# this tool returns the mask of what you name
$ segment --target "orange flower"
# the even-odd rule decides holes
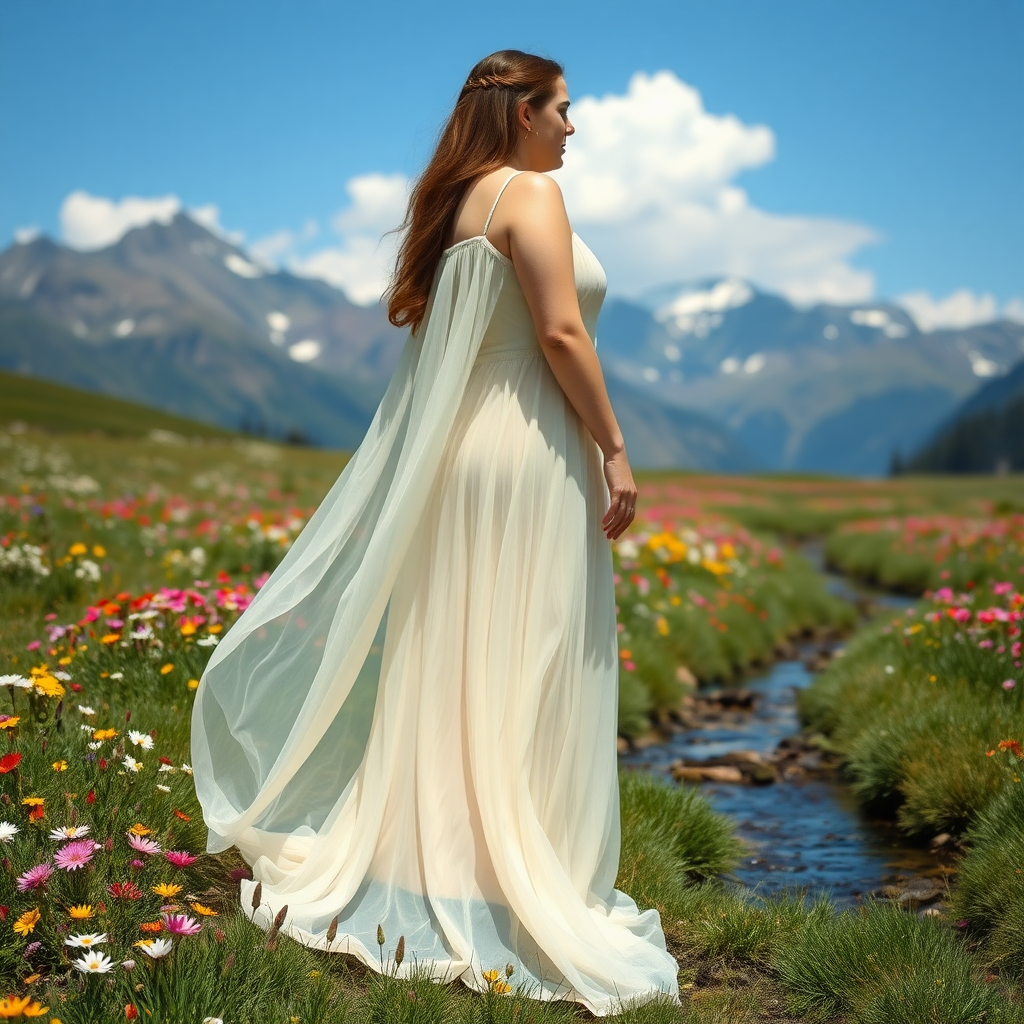
[[[1018,741],[1010,739],[999,741],[998,746],[999,750],[1006,751],[1010,751],[1016,758],[1024,759],[1024,751]]]
[[[102,636],[100,642],[107,645],[111,645],[121,639],[121,633],[109,633]]]
[[[162,931],[164,926],[162,921],[158,920],[159,921],[145,922],[140,923],[140,930],[144,932],[153,933],[158,933]]]

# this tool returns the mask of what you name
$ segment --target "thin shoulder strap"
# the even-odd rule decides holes
[[[517,174],[522,173],[520,170],[516,170],[506,180],[501,187],[493,203],[484,226],[482,234],[486,235],[493,214],[499,200],[506,186]]]

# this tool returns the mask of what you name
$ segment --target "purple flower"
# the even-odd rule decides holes
[[[25,949],[23,954],[25,958],[30,958],[41,946],[41,941],[35,941],[28,944]]]
[[[31,889],[43,888],[53,873],[54,867],[48,863],[44,863],[31,868],[17,879],[17,887],[20,892],[25,892]]]
[[[95,851],[101,848],[100,844],[91,839],[69,841],[55,852],[55,860],[58,867],[66,871],[73,871],[83,867],[90,862]]]

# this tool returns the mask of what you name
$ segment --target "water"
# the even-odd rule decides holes
[[[769,894],[796,887],[805,888],[809,894],[827,891],[838,905],[849,905],[885,885],[913,875],[943,876],[943,858],[908,843],[889,822],[872,819],[859,808],[844,785],[830,778],[808,775],[761,786],[707,782],[699,784],[715,809],[734,819],[738,834],[751,849],[734,873],[741,884]],[[678,733],[666,742],[620,756],[621,764],[665,774],[677,758],[706,759],[746,749],[769,755],[783,738],[800,732],[795,707],[795,692],[811,683],[812,675],[800,659],[823,645],[804,644],[794,659],[780,661],[741,685],[756,694],[752,711],[729,713],[724,723]],[[877,606],[899,609],[914,603],[911,598],[871,591],[835,574],[823,572],[830,591],[852,600],[867,597]],[[820,549],[807,544],[803,551],[821,569]]]

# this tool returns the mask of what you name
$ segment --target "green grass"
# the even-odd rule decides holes
[[[238,432],[161,411],[152,407],[97,393],[0,370],[0,406],[4,424],[20,422],[55,433],[81,433],[95,431],[113,436],[140,437],[155,429],[175,432],[185,437],[220,438],[241,437]]]
[[[966,836],[969,851],[961,863],[957,886],[954,890],[951,913],[965,921],[984,938],[983,955],[988,966],[1024,980],[1024,783],[1018,766],[1010,765],[1002,789],[980,814]]]

